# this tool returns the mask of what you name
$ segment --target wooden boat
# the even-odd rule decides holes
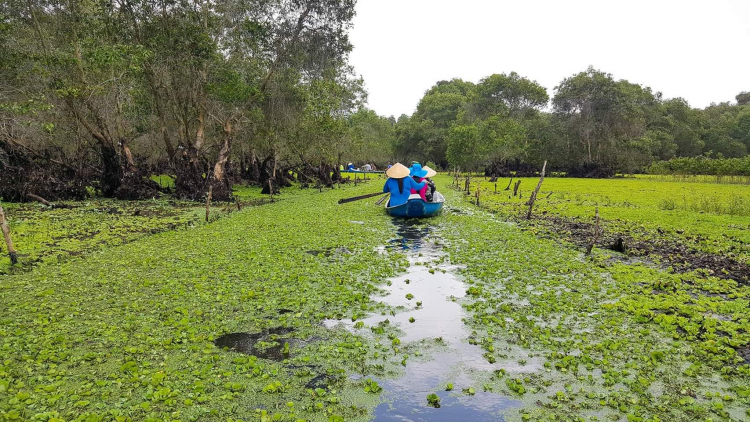
[[[436,201],[430,202],[425,201],[418,197],[416,198],[411,198],[405,203],[398,206],[390,207],[390,199],[386,205],[386,211],[389,216],[407,218],[423,218],[435,216],[441,212],[445,200],[443,196],[436,192]]]

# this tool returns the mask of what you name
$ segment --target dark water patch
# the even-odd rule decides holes
[[[294,312],[292,311],[294,310],[283,308],[281,308],[277,310],[278,314],[282,315],[286,314]]]
[[[335,383],[338,379],[337,377],[329,374],[323,373],[324,374],[319,374],[315,376],[305,384],[305,388],[312,389],[316,389],[320,388],[323,389],[327,389],[331,384]]]
[[[737,354],[744,359],[745,364],[750,364],[750,345],[737,349]]]
[[[293,332],[294,329],[286,327],[277,327],[257,333],[228,333],[217,338],[213,343],[218,347],[222,349],[230,349],[237,352],[255,356],[259,358],[277,361],[282,361],[291,357],[293,352],[293,348],[305,344],[303,340],[287,337],[281,337]]]
[[[322,256],[327,258],[334,257],[339,257],[352,254],[352,251],[345,247],[327,247],[329,248],[317,249],[312,249],[304,251],[308,254],[315,256]]]

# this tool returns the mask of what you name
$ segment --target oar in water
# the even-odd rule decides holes
[[[381,205],[385,199],[389,197],[390,193],[386,193],[381,199],[376,202],[376,205]]]
[[[341,204],[369,198],[380,195],[384,192],[376,192],[378,193],[373,193],[365,195],[363,195],[355,197],[340,199],[337,204]]]

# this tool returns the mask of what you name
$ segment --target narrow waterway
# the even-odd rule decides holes
[[[499,367],[488,362],[479,346],[468,344],[470,334],[462,320],[466,315],[459,302],[466,292],[466,286],[455,273],[457,268],[451,264],[441,246],[440,226],[430,221],[394,220],[398,235],[384,248],[404,250],[411,264],[406,273],[394,278],[383,288],[388,294],[372,298],[403,310],[395,315],[372,315],[363,320],[365,327],[374,326],[387,319],[405,332],[400,338],[402,344],[419,340],[441,338],[446,347],[426,360],[408,362],[403,376],[397,379],[377,379],[384,390],[383,401],[374,411],[374,421],[503,421],[501,410],[521,404],[517,401],[492,392],[484,392],[473,375],[485,375]],[[430,407],[426,398],[432,392],[440,397],[440,408]],[[346,324],[353,331],[352,323],[338,321],[327,321],[326,325]],[[453,391],[445,391],[448,383],[453,384]],[[462,392],[471,387],[474,391],[473,395]]]

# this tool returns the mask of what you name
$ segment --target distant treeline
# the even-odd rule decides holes
[[[649,174],[664,175],[707,175],[730,176],[750,176],[750,156],[746,156],[741,158],[734,158],[712,159],[705,157],[688,157],[674,158],[667,161],[662,161],[654,163],[646,169]]]
[[[650,88],[623,80],[616,80],[609,74],[590,68],[585,71],[564,79],[555,88],[551,102],[544,87],[515,73],[490,75],[476,84],[458,79],[439,82],[425,93],[412,116],[402,115],[395,125],[396,135],[395,156],[433,161],[443,167],[458,167],[470,171],[482,170],[498,175],[512,171],[538,170],[546,159],[551,169],[576,176],[605,177],[620,173],[642,172],[655,162],[683,157],[737,158],[746,156],[750,150],[750,93],[744,92],[735,97],[736,103],[713,104],[705,109],[694,109],[682,98],[666,99]]]

